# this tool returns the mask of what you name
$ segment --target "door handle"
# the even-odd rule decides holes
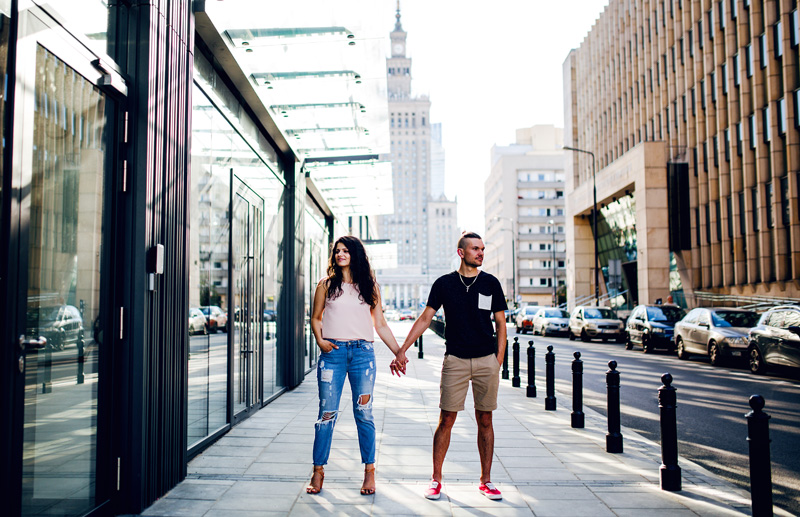
[[[47,345],[47,338],[43,336],[35,337],[28,337],[22,334],[19,339],[19,345],[22,350],[36,350],[45,348]]]

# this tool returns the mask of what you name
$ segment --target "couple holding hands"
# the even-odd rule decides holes
[[[429,326],[436,311],[443,306],[447,321],[445,332],[446,347],[440,382],[440,417],[433,441],[433,470],[431,482],[424,495],[429,499],[439,499],[442,486],[442,467],[450,442],[450,434],[459,411],[463,410],[468,389],[471,381],[478,432],[478,445],[481,467],[479,491],[491,499],[502,499],[501,493],[491,482],[491,469],[494,446],[492,412],[496,409],[500,370],[506,346],[505,299],[500,283],[495,277],[478,269],[482,265],[485,247],[479,234],[469,232],[459,238],[457,251],[461,261],[459,269],[437,279],[432,286],[425,309],[413,325],[402,346],[398,344],[383,315],[380,292],[362,242],[354,236],[340,236],[332,248],[326,277],[316,287],[310,325],[321,352],[317,366],[319,411],[313,448],[313,473],[306,492],[316,494],[321,492],[345,378],[349,379],[362,463],[365,467],[361,495],[375,494],[375,474],[376,432],[372,414],[373,394],[376,372],[372,328],[396,356],[390,365],[391,374],[404,375],[408,361],[405,352]]]

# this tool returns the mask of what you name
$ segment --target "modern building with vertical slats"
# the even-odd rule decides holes
[[[383,31],[375,31],[383,10],[372,0],[348,0],[329,10],[327,0],[299,0],[292,3],[116,0],[0,0],[0,74],[6,78],[0,105],[0,307],[0,475],[6,516],[138,514],[187,476],[187,461],[287,390],[297,387],[315,367],[319,351],[306,325],[316,281],[323,276],[332,237],[345,232],[350,216],[379,214],[392,204],[390,165],[377,158],[390,150],[384,56],[388,41]]]
[[[798,47],[800,32],[796,2],[751,0],[612,0],[579,46],[564,61],[565,145],[587,152],[572,152],[567,161],[567,282],[570,301],[594,294],[594,242],[598,243],[601,294],[611,303],[649,303],[672,296],[676,302],[693,306],[707,293],[747,297],[763,295],[781,298],[800,296],[800,210],[797,191],[800,180],[800,140]],[[597,236],[592,232],[593,189],[596,184]]]

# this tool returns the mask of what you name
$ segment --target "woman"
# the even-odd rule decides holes
[[[397,357],[396,363],[404,367],[392,367],[392,373],[404,372],[405,359],[383,315],[379,289],[361,241],[354,236],[343,236],[336,241],[331,252],[326,278],[320,281],[316,288],[310,325],[321,352],[317,366],[317,377],[320,402],[318,419],[315,425],[313,455],[314,471],[306,492],[316,495],[321,491],[324,477],[324,466],[328,461],[334,427],[339,411],[339,403],[345,378],[349,378],[353,400],[353,409],[357,427],[362,462],[366,466],[361,495],[375,494],[375,427],[372,414],[372,398],[376,372],[373,345],[373,327],[383,341]]]

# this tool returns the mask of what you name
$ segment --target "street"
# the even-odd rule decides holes
[[[747,399],[755,393],[766,398],[765,412],[771,416],[770,427],[774,505],[800,515],[800,455],[795,454],[800,437],[800,373],[791,370],[771,371],[765,376],[751,375],[742,363],[713,368],[705,358],[694,357],[687,361],[681,361],[672,353],[643,354],[640,349],[625,350],[624,344],[572,341],[567,339],[515,334],[513,328],[509,327],[509,354],[514,336],[519,337],[521,381],[523,390],[527,383],[527,349],[529,341],[533,340],[536,353],[536,385],[542,406],[545,393],[545,355],[547,345],[552,345],[556,358],[556,390],[561,396],[557,402],[559,411],[571,411],[573,352],[580,351],[584,366],[584,406],[606,414],[606,395],[605,374],[609,360],[617,361],[621,379],[620,393],[622,425],[660,443],[659,413],[657,397],[663,373],[669,372],[674,377],[673,386],[677,388],[679,454],[749,491],[749,468],[746,414],[750,409]]]

